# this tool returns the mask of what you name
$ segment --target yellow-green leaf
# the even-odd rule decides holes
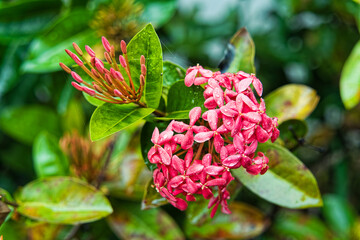
[[[103,193],[87,183],[75,178],[67,177],[52,177],[33,181],[22,188],[15,197],[16,200],[19,205],[17,211],[21,214],[33,219],[50,223],[67,224],[76,224],[90,222],[103,218],[112,213],[112,208],[108,200]]]
[[[265,97],[265,101],[267,109],[267,114],[271,117],[277,117],[279,120],[279,124],[289,119],[296,119],[303,120],[314,110],[317,105],[319,98],[315,90],[307,86],[299,84],[289,84],[281,87],[275,90],[269,94]]]

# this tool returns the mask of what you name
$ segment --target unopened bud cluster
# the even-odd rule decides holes
[[[268,158],[261,152],[255,153],[258,143],[263,143],[271,139],[272,143],[279,137],[277,118],[271,118],[266,115],[265,103],[262,98],[258,101],[250,86],[253,86],[258,96],[262,96],[262,84],[255,76],[243,72],[222,74],[204,69],[200,66],[188,68],[185,79],[185,85],[189,87],[193,85],[205,85],[204,94],[205,101],[204,105],[207,110],[202,115],[200,106],[194,108],[189,112],[190,124],[173,120],[161,134],[156,127],[153,133],[151,140],[154,145],[148,152],[148,158],[150,162],[157,165],[157,169],[153,173],[154,184],[157,191],[173,205],[181,210],[186,210],[189,201],[194,201],[200,195],[209,200],[208,208],[212,208],[211,216],[213,218],[220,204],[222,212],[227,214],[231,213],[228,207],[227,200],[231,197],[227,187],[234,178],[229,170],[241,167],[245,168],[248,173],[253,175],[264,174],[268,168]]]
[[[119,66],[115,58],[115,50],[114,46],[110,44],[106,38],[102,36],[102,42],[105,50],[104,54],[104,58],[110,66],[110,69],[105,68],[104,62],[98,58],[97,58],[95,53],[89,46],[85,46],[86,51],[90,57],[90,62],[85,58],[83,52],[76,43],[73,43],[73,47],[78,55],[66,49],[65,51],[86,74],[92,78],[93,82],[86,82],[75,72],[62,63],[60,63],[61,68],[72,76],[75,81],[71,83],[77,90],[82,91],[91,96],[106,102],[119,104],[135,102],[138,103],[141,99],[144,87],[146,74],[145,58],[143,55],[140,57],[141,73],[139,77],[140,81],[140,86],[136,91],[133,79],[131,75],[127,52],[127,47],[125,41],[121,41],[120,45],[123,55],[118,56],[120,64],[127,76],[126,80],[122,74]]]

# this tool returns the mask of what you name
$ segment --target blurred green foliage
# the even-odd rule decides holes
[[[160,38],[164,60],[169,60],[181,66],[164,62],[164,72],[174,77],[168,80],[164,77],[163,96],[171,113],[168,117],[187,118],[187,114],[179,112],[177,95],[167,93],[178,92],[172,80],[181,80],[184,75],[183,69],[198,63],[213,69],[217,68],[232,37],[241,27],[245,27],[252,37],[255,47],[255,64],[257,76],[263,82],[265,95],[287,83],[307,85],[316,91],[311,100],[306,96],[299,96],[299,100],[315,103],[320,98],[319,105],[305,122],[283,123],[285,144],[311,171],[317,180],[324,203],[323,209],[291,210],[281,209],[258,197],[246,188],[242,188],[234,203],[237,209],[243,209],[246,202],[256,207],[235,213],[231,219],[227,216],[217,216],[214,224],[206,222],[199,229],[181,223],[187,217],[175,209],[167,206],[148,212],[142,212],[124,199],[138,201],[151,174],[144,166],[140,148],[136,145],[140,138],[149,138],[149,133],[140,134],[139,126],[135,126],[117,135],[117,140],[111,163],[111,169],[101,190],[106,193],[121,192],[113,204],[114,209],[124,209],[109,219],[82,225],[77,235],[78,239],[143,239],[143,233],[154,240],[163,235],[165,239],[184,239],[184,232],[187,237],[214,238],[224,236],[230,238],[233,229],[253,229],[245,238],[252,237],[264,231],[257,239],[360,239],[360,219],[358,215],[360,208],[360,144],[359,67],[358,47],[360,24],[360,6],[358,1],[318,0],[311,1],[281,0],[226,0],[222,1],[186,0],[157,1],[141,0],[130,3],[142,8],[133,15],[120,14],[122,20],[127,17],[137,23],[138,31],[148,22],[152,22]],[[87,138],[90,117],[95,108],[71,87],[68,75],[61,71],[58,62],[74,64],[64,51],[75,41],[82,47],[86,44],[95,47],[95,52],[100,46],[100,34],[106,35],[102,24],[93,24],[106,16],[104,9],[116,17],[116,12],[111,12],[111,0],[14,0],[0,2],[0,187],[10,192],[6,197],[11,201],[19,186],[24,186],[38,177],[69,174],[59,162],[65,158],[55,144],[65,134],[75,130]],[[71,230],[70,226],[33,222],[13,212],[10,220],[0,227],[0,234],[7,239],[60,239],[64,239]],[[121,38],[132,39],[133,29],[122,29]],[[154,217],[168,227],[165,233],[159,233]],[[162,199],[154,199],[151,192],[148,197],[149,201],[159,203]],[[233,227],[225,228],[224,223],[234,220]],[[117,36],[109,34],[110,41],[118,41]],[[47,168],[39,168],[38,162],[46,163]],[[91,146],[96,150],[101,149],[100,144]],[[208,236],[198,235],[210,229]],[[56,156],[54,161],[47,161],[51,155]],[[125,164],[127,168],[120,168],[118,164]],[[304,113],[300,119],[304,119],[309,113]],[[235,234],[233,238],[242,237]],[[285,116],[283,120],[292,118]]]

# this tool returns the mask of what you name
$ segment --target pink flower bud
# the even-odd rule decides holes
[[[120,46],[121,48],[121,52],[122,50],[123,54],[127,54],[127,50],[126,43],[124,40],[121,40]]]
[[[103,36],[102,39],[102,43],[106,51],[109,52],[111,51],[111,46],[107,39]]]
[[[87,45],[86,44],[85,48],[87,52],[90,56],[94,58],[95,56],[96,58],[96,55],[94,51]]]
[[[126,68],[127,66],[125,58],[121,55],[120,54],[119,59],[120,63],[123,68]]]
[[[82,83],[84,81],[82,79],[76,72],[72,71],[71,74],[74,80],[78,82],[78,83]]]
[[[79,83],[73,82],[71,83],[73,87],[80,91],[83,91],[83,87],[78,84]]]
[[[93,90],[89,88],[85,87],[83,87],[83,91],[89,95],[91,96],[95,96],[96,94],[97,93]]]

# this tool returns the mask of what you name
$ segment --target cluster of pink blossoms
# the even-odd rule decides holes
[[[223,74],[204,69],[200,66],[188,68],[185,79],[185,85],[189,87],[193,85],[205,85],[204,96],[205,100],[204,105],[208,110],[201,115],[201,107],[194,107],[189,114],[190,119],[189,124],[173,120],[161,134],[156,127],[153,133],[151,140],[154,145],[148,152],[148,158],[151,163],[157,164],[157,168],[153,173],[154,185],[158,192],[174,206],[181,210],[185,210],[188,205],[187,201],[196,201],[196,195],[201,195],[206,199],[210,199],[208,208],[212,208],[211,217],[215,215],[219,205],[221,205],[221,211],[227,214],[231,213],[228,207],[227,200],[231,197],[226,188],[233,179],[230,169],[244,167],[249,174],[264,174],[268,168],[268,158],[261,152],[255,153],[259,142],[264,143],[270,139],[273,143],[279,136],[277,118],[271,118],[266,115],[265,101],[261,98],[258,102],[251,88],[251,83],[260,98],[262,94],[262,84],[255,76],[243,72]]]

